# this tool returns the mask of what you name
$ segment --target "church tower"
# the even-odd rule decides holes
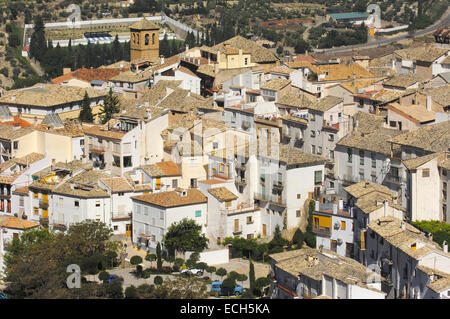
[[[144,59],[154,61],[159,58],[159,26],[151,22],[144,17],[143,19],[130,26],[130,58],[131,62]]]

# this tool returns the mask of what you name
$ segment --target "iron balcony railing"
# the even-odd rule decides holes
[[[313,233],[317,234],[318,235],[327,236],[331,236],[331,228],[327,227],[319,226],[315,225],[317,226],[313,226],[313,230],[312,228]]]

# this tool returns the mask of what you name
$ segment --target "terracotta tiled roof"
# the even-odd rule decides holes
[[[82,68],[63,75],[53,79],[50,81],[54,84],[58,84],[62,83],[71,79],[78,79],[89,83],[93,80],[99,80],[103,81],[108,82],[108,80],[120,74],[120,68],[102,68],[90,69]],[[123,71],[127,71],[129,69],[123,69]]]
[[[416,61],[432,62],[448,52],[448,49],[438,48],[427,46],[423,46],[419,47],[414,47],[399,50],[395,51],[395,54],[404,59]]]
[[[181,172],[177,165],[172,161],[167,161],[163,162],[158,162],[154,164],[141,166],[141,168],[151,176],[153,177],[166,176],[181,176]]]
[[[329,110],[338,104],[343,102],[342,98],[329,95],[308,106],[309,109],[325,112]]]
[[[15,217],[7,216],[0,216],[0,226],[13,229],[19,229],[24,230],[37,227],[40,225],[39,223],[30,221]]]
[[[312,64],[308,61],[298,61],[294,62],[287,62],[286,64],[289,68],[298,69],[303,68],[307,68],[316,73],[316,74],[320,73],[320,69],[316,66]]]
[[[156,24],[150,21],[144,17],[142,19],[130,26],[130,29],[145,30],[153,30],[160,29],[159,25]]]
[[[225,47],[226,44],[228,44],[232,47],[244,50],[250,52],[252,57],[252,61],[256,63],[262,63],[275,62],[279,60],[277,56],[270,50],[258,45],[253,41],[246,39],[241,36],[236,36],[234,37],[214,46],[213,48],[218,49]]]
[[[312,105],[313,103],[305,94],[301,93],[287,93],[280,97],[276,103],[276,104],[290,106],[298,108],[306,108]]]
[[[24,89],[20,89],[7,91],[0,99],[0,104],[40,106],[41,107],[52,107],[58,105],[82,101],[86,91],[90,98],[96,98],[103,97],[107,94],[98,91],[92,88],[84,88],[55,84],[35,84],[37,85]]]
[[[356,183],[347,187],[343,189],[352,196],[358,199],[359,198],[368,194],[374,192],[382,193],[391,197],[395,197],[395,195],[388,187],[373,182],[367,181],[361,181],[363,182]]]
[[[283,74],[288,75],[294,71],[296,70],[294,69],[278,66],[274,67],[270,70],[270,73],[279,73]]]
[[[11,140],[11,141],[31,133],[36,129],[34,127],[20,128],[17,129],[12,126],[4,124],[0,124],[0,139],[5,140]]]
[[[199,183],[212,184],[220,184],[224,182],[223,180],[215,179],[210,179],[206,180],[200,180]]]
[[[359,129],[355,130],[348,134],[338,141],[337,145],[369,151],[390,156],[391,148],[390,139],[401,134],[401,131],[397,130],[383,128],[379,128],[372,131],[363,131]]]
[[[269,90],[278,91],[284,88],[290,84],[291,82],[292,81],[280,78],[277,78],[270,80],[261,86],[261,89]]]
[[[238,198],[238,196],[237,196],[225,187],[218,187],[214,188],[211,188],[207,191],[220,201],[222,202],[226,201],[230,201],[234,200]]]
[[[428,162],[437,157],[441,155],[440,153],[433,153],[424,156],[413,158],[407,160],[403,160],[402,162],[408,170],[414,170]]]
[[[398,103],[391,103],[386,106],[386,108],[398,114],[407,118],[413,122],[417,123],[432,122],[435,120],[435,112],[427,110],[425,105],[402,105]]]
[[[27,187],[20,187],[22,188],[17,188],[12,192],[14,193],[28,195],[29,193],[29,188]]]
[[[121,140],[127,132],[122,131],[104,130],[99,126],[97,125],[93,125],[95,126],[88,127],[83,129],[84,133],[87,135],[99,136],[101,137],[118,140]]]
[[[9,126],[18,127],[23,127],[21,128],[31,127],[34,125],[32,124],[27,121],[23,119],[19,116],[14,116],[13,121],[8,121],[2,122],[2,124],[11,125]]]
[[[391,78],[384,82],[383,85],[399,87],[404,88],[408,88],[408,87],[413,85],[416,83],[421,81],[421,80],[417,75],[413,74],[401,74],[403,75],[398,75]]]
[[[162,192],[151,194],[131,197],[132,199],[161,207],[169,208],[173,207],[191,205],[207,203],[207,197],[203,193],[196,189],[186,189],[186,195],[182,196],[180,192],[176,191]]]
[[[105,177],[107,178],[102,178],[99,180],[107,186],[111,191],[115,193],[118,192],[131,192],[133,191],[133,187],[129,184],[125,178],[121,177]]]
[[[401,145],[406,145],[414,147],[428,151],[435,152],[443,151],[447,150],[450,144],[450,121],[449,121],[423,126],[415,130],[401,134],[389,140],[393,143]]]
[[[322,65],[318,66],[319,70],[318,74],[329,73],[323,78],[318,81],[328,81],[345,80],[352,79],[353,75],[355,76],[355,79],[366,78],[372,78],[375,76],[357,63],[352,63],[350,64],[334,64]]]

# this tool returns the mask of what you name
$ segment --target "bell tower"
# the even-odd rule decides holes
[[[151,22],[144,17],[143,19],[130,26],[130,58],[131,62],[138,60],[144,59],[154,61],[159,58],[159,26]]]

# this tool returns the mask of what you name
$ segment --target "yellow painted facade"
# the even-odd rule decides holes
[[[237,53],[227,53],[219,52],[218,54],[217,61],[219,65],[219,69],[230,69],[243,68],[252,67],[256,65],[256,64],[251,62],[251,54],[249,53],[243,53],[243,51],[239,49]]]

